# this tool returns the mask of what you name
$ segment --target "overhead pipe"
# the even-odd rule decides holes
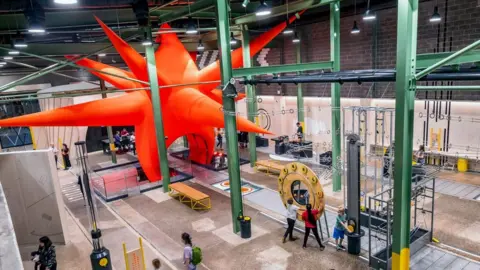
[[[263,17],[257,17],[255,13],[253,13],[238,17],[234,19],[235,24],[239,25],[240,24],[245,24],[252,23],[256,22],[260,20],[270,19],[273,17],[281,16],[287,14],[287,13],[292,14],[302,10],[313,8],[329,4],[335,2],[340,2],[340,0],[309,0],[305,1],[298,1],[279,6],[271,7],[271,14],[267,16]]]
[[[167,14],[163,14],[163,12],[155,11],[151,11],[150,14],[152,16],[158,16],[159,22],[163,23],[167,23],[178,19],[187,16],[195,14],[195,13],[204,11],[214,7],[216,1],[212,0],[199,0],[187,6],[173,10]]]
[[[292,83],[296,84],[301,83],[338,83],[355,82],[359,83],[366,82],[394,82],[396,79],[396,72],[363,73],[359,73],[331,72],[333,73],[328,73],[313,75],[289,76],[266,78],[258,78],[249,80],[245,79],[239,81],[242,84],[250,84],[254,85],[259,84],[271,84],[276,83],[280,84],[285,83]],[[480,71],[471,72],[441,73],[434,73],[428,74],[421,78],[420,81],[440,81],[444,80],[459,81],[476,81],[480,80]]]

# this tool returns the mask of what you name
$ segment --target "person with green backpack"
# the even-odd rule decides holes
[[[186,270],[197,270],[196,266],[201,263],[202,259],[202,253],[201,249],[197,246],[193,247],[191,237],[188,233],[184,232],[181,237],[184,244],[185,245],[184,250],[183,259],[184,265],[188,266],[187,267]]]

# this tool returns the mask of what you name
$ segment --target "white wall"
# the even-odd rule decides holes
[[[66,227],[66,216],[60,186],[52,152],[45,150],[39,150],[35,151],[26,151],[18,152],[0,153],[0,179],[5,195],[12,219],[18,244],[20,247],[24,246],[37,245],[39,237],[48,236],[54,243],[65,244],[66,240],[64,234]]]
[[[452,101],[451,111],[452,119],[450,123],[450,153],[457,153],[461,155],[468,155],[473,158],[480,155],[480,102]],[[331,111],[330,98],[304,97],[306,127],[305,132],[307,140],[312,140],[318,151],[331,150]],[[272,122],[270,130],[277,136],[282,135],[293,135],[296,130],[295,124],[297,120],[296,97],[264,96],[259,96],[262,102],[257,104],[258,109],[265,109],[268,113]],[[416,150],[423,142],[423,124],[426,119],[425,101],[417,100],[415,104],[414,128],[413,145]],[[396,107],[393,99],[373,99],[341,98],[341,108],[349,106],[366,106],[392,108]],[[375,130],[375,116],[372,111],[368,116],[367,123],[368,143],[373,145]],[[447,116],[437,122],[433,119],[429,119],[429,133],[432,127],[437,134],[440,127],[442,129],[441,142],[443,148],[443,129],[447,129]],[[349,112],[342,116],[341,126],[345,123],[345,130],[351,133],[352,114]],[[246,116],[246,99],[236,102],[239,115]],[[390,125],[394,125],[387,116],[385,123],[385,134],[389,136]],[[260,116],[261,125],[265,124],[265,118]],[[445,101],[442,105],[442,115],[445,111]],[[426,147],[428,148],[431,140],[430,135]],[[432,110],[433,102],[430,102],[430,114]],[[382,143],[379,135],[376,143]],[[384,144],[388,145],[389,137]],[[393,112],[393,120],[396,118]],[[438,150],[434,146],[432,150]]]

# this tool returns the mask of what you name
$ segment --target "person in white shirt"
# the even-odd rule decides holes
[[[58,150],[53,143],[51,143],[49,149],[47,150],[51,150],[53,152],[55,160],[55,165],[57,168],[58,170],[58,165],[57,167],[58,161]]]
[[[290,241],[294,241],[298,239],[299,238],[293,237],[293,231],[296,219],[297,219],[297,212],[299,208],[299,207],[293,204],[293,199],[289,199],[287,202],[286,218],[287,218],[288,227],[284,235],[283,239],[283,243],[285,243],[288,235]]]

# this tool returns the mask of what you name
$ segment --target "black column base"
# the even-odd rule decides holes
[[[92,268],[92,270],[112,270],[112,265],[110,257],[110,253],[108,249],[103,247],[99,250],[93,250],[90,256]]]

